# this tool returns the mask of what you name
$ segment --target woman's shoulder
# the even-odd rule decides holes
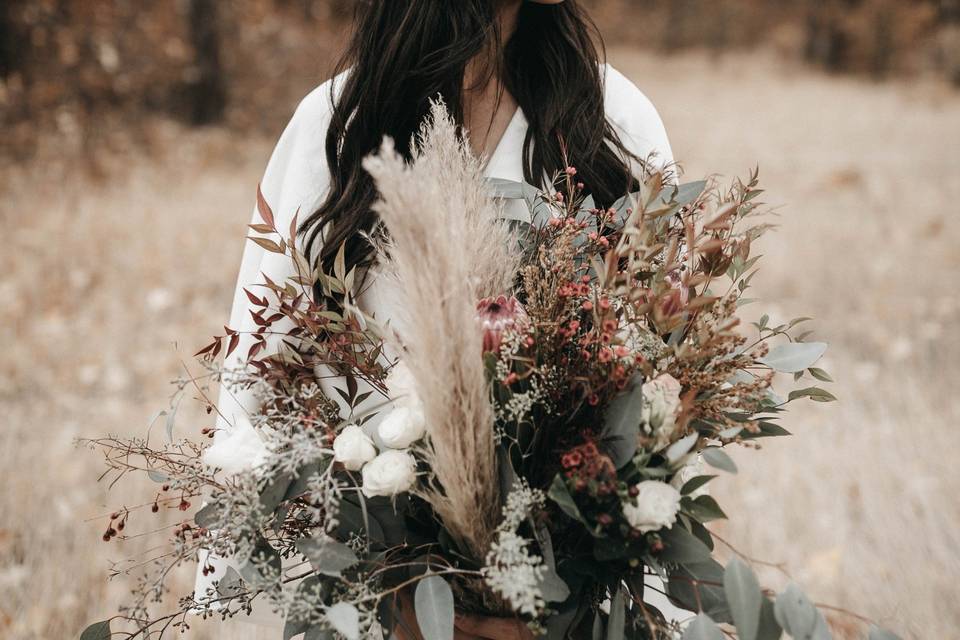
[[[609,63],[604,63],[601,70],[603,74],[605,111],[608,119],[617,129],[625,145],[641,159],[653,154],[664,165],[673,162],[673,157],[663,120],[653,103],[641,89],[631,80]]]
[[[289,124],[304,128],[302,133],[321,133],[321,138],[325,138],[325,134],[335,105],[349,72],[346,70],[323,82],[308,92],[299,102]]]

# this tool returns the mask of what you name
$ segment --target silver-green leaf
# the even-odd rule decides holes
[[[702,451],[704,461],[715,468],[723,470],[736,475],[738,470],[736,465],[726,452],[717,447],[708,447]]]
[[[798,586],[792,583],[783,592],[778,595],[775,602],[774,611],[776,619],[783,629],[796,640],[812,640],[818,621],[818,611]]]
[[[454,640],[454,600],[452,591],[448,583],[441,577],[437,575],[432,575],[425,578],[418,583],[415,593],[415,611],[417,622],[424,637],[430,640]]]
[[[345,544],[322,534],[312,538],[299,540],[296,544],[298,551],[306,557],[317,572],[334,577],[339,577],[342,571],[352,566],[358,562],[358,558],[353,550]]]
[[[95,623],[90,625],[81,633],[80,640],[109,640],[111,636],[110,621],[108,620]]]
[[[724,640],[724,635],[720,628],[710,617],[701,612],[687,627],[682,637],[682,640]]]
[[[824,354],[829,346],[825,343],[817,342],[796,342],[778,345],[771,350],[768,355],[760,359],[760,363],[768,366],[775,371],[786,373],[795,373],[804,371],[818,361]]]
[[[737,629],[739,640],[757,640],[763,596],[759,583],[753,571],[748,565],[735,556],[727,565],[724,574],[724,584],[725,594]]]

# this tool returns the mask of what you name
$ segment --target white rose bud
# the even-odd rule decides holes
[[[658,481],[643,481],[636,486],[639,492],[635,499],[635,503],[626,503],[623,508],[624,514],[629,524],[643,533],[660,530],[665,527],[670,529],[676,520],[680,505],[681,494],[669,484]]]
[[[378,434],[382,443],[386,446],[395,449],[405,449],[424,436],[426,429],[426,424],[422,413],[419,409],[402,406],[394,409],[383,418],[378,427]]]
[[[412,455],[405,451],[393,450],[388,450],[381,453],[363,467],[362,472],[363,483],[362,488],[363,494],[369,498],[377,496],[394,496],[410,489],[416,480],[416,462]]]
[[[402,360],[397,362],[391,369],[385,381],[390,398],[395,401],[393,406],[419,409],[421,405],[420,398],[417,392],[415,380],[406,364]]]
[[[646,435],[655,437],[654,450],[659,450],[669,445],[673,440],[677,417],[681,407],[680,393],[682,389],[680,383],[669,374],[662,374],[656,378],[644,384],[642,389],[643,401],[641,412],[641,417]]]
[[[373,440],[358,426],[352,424],[345,427],[336,437],[333,444],[334,460],[342,463],[347,470],[356,471],[375,458],[377,453]]]

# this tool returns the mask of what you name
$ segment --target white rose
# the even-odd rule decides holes
[[[385,450],[362,468],[362,492],[368,498],[376,496],[393,496],[408,490],[413,486],[416,478],[416,462],[412,455],[406,451],[394,450]]]
[[[681,391],[681,384],[669,374],[662,374],[656,378],[644,384],[642,388],[643,398],[641,417],[646,435],[655,437],[654,450],[660,450],[672,442],[676,425],[676,420],[681,407],[680,395]]]
[[[674,488],[680,491],[685,484],[690,480],[699,476],[704,475],[702,456],[698,455],[691,462],[685,465],[675,474],[670,483]],[[704,485],[689,494],[692,499],[708,493],[706,485]]]
[[[395,449],[405,449],[424,436],[426,429],[426,424],[422,413],[419,409],[402,406],[394,409],[383,418],[378,427],[378,434],[382,443],[386,446]]]
[[[643,533],[660,530],[665,527],[671,528],[676,519],[679,510],[681,496],[678,490],[666,483],[658,481],[644,481],[637,485],[639,492],[635,499],[635,503],[626,503],[623,508],[624,514],[629,524]]]
[[[377,451],[373,441],[359,426],[351,424],[345,427],[336,437],[333,443],[334,460],[342,463],[347,470],[354,471],[360,470],[362,466],[376,457]]]
[[[227,475],[234,475],[251,470],[263,464],[271,453],[249,420],[245,416],[235,420],[235,424],[232,428],[218,431],[215,436],[213,444],[204,451],[202,459],[207,466],[221,469]]]
[[[403,361],[398,361],[391,369],[385,381],[390,398],[394,401],[394,406],[414,408],[419,410],[421,406],[420,396],[417,391],[415,379],[409,369]]]

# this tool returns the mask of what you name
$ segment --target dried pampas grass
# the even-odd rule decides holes
[[[412,161],[407,164],[395,150],[392,141],[386,138],[380,152],[363,163],[376,181],[381,200],[374,206],[389,234],[380,251],[380,276],[394,279],[389,288],[396,315],[392,320],[401,342],[403,357],[414,378],[421,395],[428,428],[423,454],[432,474],[421,493],[463,550],[482,561],[494,536],[501,513],[493,425],[493,415],[482,358],[482,338],[475,319],[478,299],[511,291],[519,260],[510,251],[508,228],[499,220],[500,209],[484,187],[481,162],[471,153],[442,102],[436,102],[415,140]]]

